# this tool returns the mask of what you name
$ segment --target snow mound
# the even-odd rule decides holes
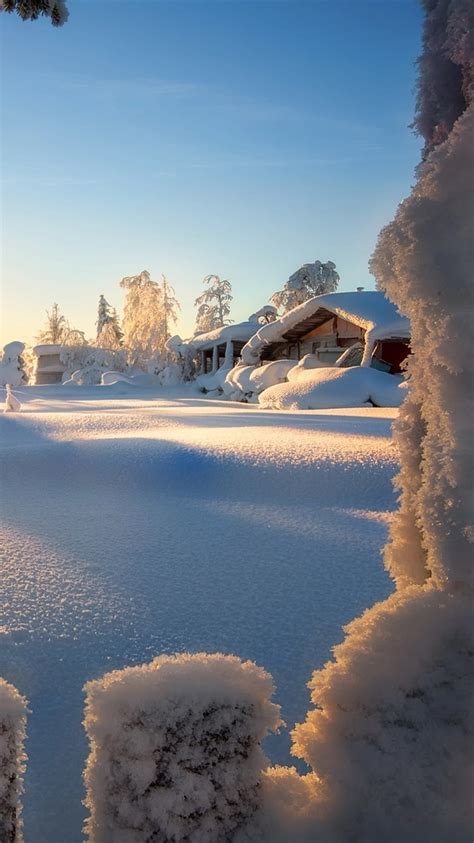
[[[375,369],[363,367],[356,367],[345,369],[332,368],[306,369],[296,367],[291,371],[292,377],[291,382],[280,384],[265,390],[259,395],[259,403],[262,407],[272,409],[321,409],[362,406],[370,402],[376,406],[385,407],[399,407],[406,393],[400,386],[403,382],[402,377],[391,375]]]
[[[101,377],[101,385],[107,386],[117,384],[115,383],[121,382],[129,384],[134,384],[134,378],[119,372],[109,371],[103,373]]]
[[[23,776],[26,758],[23,748],[26,731],[26,701],[19,693],[16,688],[0,678],[0,840],[15,843],[23,843],[20,796],[23,790]]]
[[[324,368],[328,368],[326,363],[322,362],[316,354],[306,354],[297,364],[293,364],[288,373],[288,381],[298,380],[303,372],[310,370]]]
[[[85,725],[92,746],[85,774],[87,793],[86,805],[92,812],[86,826],[90,840],[99,843],[121,840],[137,843],[147,840],[213,842],[231,839],[235,831],[251,821],[260,805],[260,782],[267,762],[260,745],[262,739],[281,725],[279,706],[270,701],[274,690],[271,676],[252,662],[242,662],[234,656],[201,653],[159,657],[149,664],[113,672],[86,685],[87,696]]]
[[[228,367],[221,367],[214,373],[209,373],[200,375],[197,377],[195,382],[199,390],[204,391],[202,392],[222,391],[224,387],[224,383],[230,370]]]
[[[237,400],[242,400],[253,392],[253,388],[250,379],[255,370],[255,366],[245,366],[237,365],[228,372],[223,386],[224,392],[228,397]]]
[[[258,394],[270,387],[283,382],[287,379],[288,373],[295,365],[295,360],[282,359],[270,362],[259,367],[254,370],[249,379],[251,385],[254,392]]]

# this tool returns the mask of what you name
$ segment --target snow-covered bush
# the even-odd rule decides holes
[[[184,342],[179,335],[174,335],[166,342],[165,347],[168,365],[173,366],[177,366],[179,370],[178,382],[188,382],[194,379],[197,368],[196,353],[192,344]]]
[[[24,752],[24,743],[26,732],[26,720],[27,708],[26,700],[20,694],[15,687],[0,678],[0,842],[5,843],[23,843],[21,812],[21,795],[23,791],[23,776],[25,769],[26,756]]]
[[[225,383],[227,376],[231,369],[230,367],[223,365],[214,373],[209,372],[209,373],[199,375],[195,381],[196,385],[201,392],[216,392],[223,393]]]
[[[259,394],[259,404],[265,409],[324,409],[350,407],[358,407],[370,404],[383,407],[399,407],[407,393],[401,387],[403,381],[401,376],[392,375],[369,367],[357,367],[342,369],[332,367],[328,368],[307,369],[296,366],[288,373],[288,381],[266,389]]]
[[[83,345],[62,345],[59,358],[65,367],[63,382],[71,382],[80,385],[94,385],[100,383],[102,375],[109,371],[125,372],[127,368],[127,350],[102,349],[85,344]]]
[[[160,841],[167,843],[182,841],[198,843],[229,840],[237,830],[251,823],[261,803],[261,780],[266,761],[260,745],[262,738],[280,725],[279,707],[271,702],[273,686],[271,676],[251,662],[242,662],[234,656],[200,654],[159,657],[149,664],[113,672],[86,685],[87,692],[85,726],[90,740],[91,750],[85,773],[87,792],[86,804],[91,813],[85,828],[92,843]]]
[[[312,824],[315,841],[317,828],[331,829],[330,841],[356,840],[364,843],[414,841],[470,843],[474,820],[471,792],[471,757],[474,735],[472,718],[474,643],[471,599],[463,595],[452,595],[434,588],[411,586],[370,609],[348,626],[346,640],[334,649],[335,659],[313,675],[310,685],[315,708],[308,713],[306,722],[295,727],[293,752],[309,764],[325,786],[318,798],[318,820]]]
[[[255,370],[255,366],[248,366],[236,365],[227,373],[223,387],[224,394],[232,400],[246,401],[253,391],[253,388],[250,382],[250,377]]]
[[[5,413],[14,412],[21,412],[21,404],[20,402],[13,393],[10,383],[5,386],[5,404],[4,411]]]
[[[25,347],[24,343],[17,341],[13,341],[4,346],[2,355],[0,361],[0,386],[6,386],[7,383],[13,386],[18,386],[26,383],[28,378],[26,374],[24,357]]]

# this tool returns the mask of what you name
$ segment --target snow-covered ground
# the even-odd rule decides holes
[[[398,458],[390,439],[391,422],[397,411],[367,408],[299,412],[267,411],[257,406],[198,398],[191,390],[148,392],[119,383],[112,387],[22,387],[14,391],[23,403],[23,413],[1,416],[2,487],[1,491],[2,543],[0,674],[30,699],[27,749],[29,756],[25,800],[26,843],[79,843],[84,812],[81,776],[87,750],[82,724],[84,682],[112,669],[147,661],[157,654],[186,650],[222,651],[253,659],[272,673],[288,727],[304,717],[310,700],[306,682],[330,655],[331,646],[343,639],[341,626],[392,589],[379,557],[395,496],[391,484]],[[290,762],[288,732],[269,740],[266,748],[273,762]]]

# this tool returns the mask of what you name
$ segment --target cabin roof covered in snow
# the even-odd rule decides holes
[[[199,350],[203,350],[214,347],[216,345],[221,345],[233,340],[237,341],[246,342],[254,335],[258,326],[258,322],[254,321],[249,321],[221,327],[209,332],[203,333],[193,337],[188,340],[188,344]]]
[[[43,356],[54,355],[59,354],[62,348],[61,344],[41,344],[33,347],[33,353],[38,357]]]
[[[295,338],[299,332],[296,326],[302,326],[301,335],[307,333],[318,324],[318,310],[321,316],[321,325],[332,313],[366,330],[366,340],[372,345],[377,340],[391,337],[410,338],[410,327],[408,319],[400,314],[395,306],[379,291],[350,291],[317,296],[300,305],[273,322],[263,326],[252,336],[242,350],[242,361],[248,365],[255,364],[259,358],[263,348],[273,343]]]

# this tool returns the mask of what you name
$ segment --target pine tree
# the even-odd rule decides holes
[[[120,348],[123,343],[123,333],[121,329],[116,311],[108,302],[105,298],[103,294],[100,295],[98,306],[98,316],[96,324],[97,328],[96,340],[99,347],[114,349]]]
[[[23,20],[35,20],[42,16],[50,17],[53,26],[61,26],[68,18],[68,12],[65,0],[0,0],[0,11],[17,13]]]
[[[96,324],[97,328],[97,341],[101,333],[105,325],[106,325],[110,322],[112,309],[111,306],[105,298],[103,294],[101,294],[99,299],[98,308],[98,316]]]
[[[195,300],[195,307],[198,307],[196,318],[196,331],[207,332],[231,323],[233,321],[228,318],[230,313],[230,303],[233,299],[232,291],[232,287],[229,281],[225,279],[221,280],[219,276],[214,274],[210,274],[204,278],[203,283],[209,286],[204,293]]]
[[[335,265],[331,260],[324,263],[317,260],[313,263],[301,266],[296,272],[291,275],[282,290],[277,292],[271,297],[271,301],[284,313],[290,310],[315,296],[334,292],[337,288],[340,278]]]
[[[163,332],[166,342],[171,336],[170,329],[169,331],[170,324],[176,324],[178,312],[181,308],[176,296],[174,288],[170,285],[164,273],[162,276],[162,293],[163,315]]]
[[[69,331],[69,325],[64,315],[60,312],[58,304],[54,303],[50,311],[46,311],[47,317],[46,326],[37,337],[38,343],[51,344],[59,344],[63,343]]]

